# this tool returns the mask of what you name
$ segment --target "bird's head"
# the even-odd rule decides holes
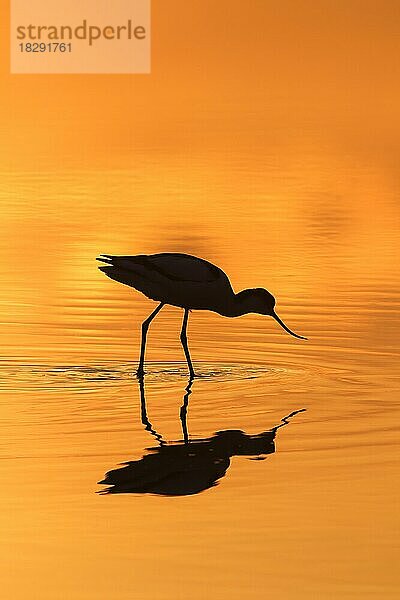
[[[278,316],[275,311],[275,307],[276,301],[273,295],[267,290],[263,288],[256,288],[244,290],[237,295],[239,305],[243,314],[251,312],[270,316],[276,320],[280,324],[283,329],[293,336],[300,339],[308,339],[297,334],[290,330]]]

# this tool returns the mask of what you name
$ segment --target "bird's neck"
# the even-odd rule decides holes
[[[218,311],[221,315],[228,317],[238,317],[253,311],[246,305],[246,302],[244,296],[245,295],[240,292],[231,296]]]

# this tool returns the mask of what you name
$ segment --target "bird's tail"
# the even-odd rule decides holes
[[[132,274],[121,265],[118,261],[116,256],[102,254],[95,259],[101,262],[105,263],[105,265],[100,266],[99,269],[101,271],[110,278],[121,283],[132,286],[133,284],[132,278]]]
[[[97,261],[103,262],[110,265],[113,263],[114,256],[103,254],[96,258]],[[101,270],[101,267],[100,268]]]
[[[108,277],[116,281],[134,288],[148,296],[148,286],[146,282],[146,275],[144,267],[132,260],[132,257],[116,256],[103,254],[95,259],[105,264],[99,267],[99,270],[103,272]]]

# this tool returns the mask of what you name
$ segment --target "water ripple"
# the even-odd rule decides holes
[[[40,390],[55,391],[60,389],[96,387],[99,382],[116,382],[131,381],[135,376],[136,363],[120,363],[116,361],[111,361],[86,365],[57,365],[2,362],[2,378],[0,382],[0,389],[7,391],[19,391]],[[275,377],[284,370],[278,369],[268,369],[251,365],[231,364],[213,364],[197,362],[198,379],[216,379],[221,381],[251,379],[263,376],[270,376]],[[148,363],[148,371],[145,379],[151,381],[177,381],[182,379],[187,380],[188,376],[186,363],[177,362],[161,363]]]

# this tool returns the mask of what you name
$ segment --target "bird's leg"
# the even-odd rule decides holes
[[[144,377],[139,377],[139,385],[141,404],[141,419],[142,423],[145,427],[145,430],[150,432],[157,440],[161,447],[167,443],[163,439],[162,435],[158,433],[155,429],[153,429],[152,425],[148,418],[147,413],[146,400],[145,396]]]
[[[186,359],[188,364],[190,377],[191,379],[196,376],[194,370],[191,359],[188,347],[187,340],[187,326],[189,313],[189,309],[185,309],[184,316],[180,338],[184,351]]]
[[[164,303],[160,303],[158,306],[142,324],[141,346],[139,366],[138,365],[137,375],[139,378],[144,376],[144,363],[146,342],[147,334],[149,326],[151,322],[155,317],[164,305]]]
[[[193,378],[190,376],[187,387],[185,389],[185,393],[182,406],[181,405],[180,414],[184,443],[187,444],[189,443],[189,437],[187,425],[187,414],[189,402],[189,397],[191,393],[191,388],[193,384]]]

